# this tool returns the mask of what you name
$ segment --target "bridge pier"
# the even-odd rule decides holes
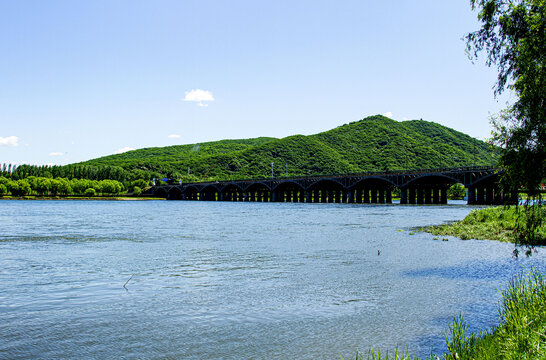
[[[440,194],[441,190],[440,187],[436,186],[434,186],[432,190],[432,203],[435,204],[439,204],[441,203]]]
[[[416,202],[418,204],[424,204],[424,198],[423,189],[419,187],[420,188],[416,188],[416,197],[417,195]]]
[[[378,192],[378,197],[377,202],[380,204],[384,204],[385,202],[385,193],[383,189],[378,189],[377,194]]]
[[[409,188],[409,191],[408,204],[416,204],[416,189],[412,187],[413,188]]]
[[[400,204],[408,204],[408,189],[406,188],[401,188],[400,191]]]
[[[444,186],[444,187],[440,189],[440,203],[443,204],[447,204],[448,202],[448,188]]]
[[[467,204],[472,205],[476,204],[476,191],[475,187],[471,186],[467,188]]]
[[[431,195],[432,189],[429,187],[427,186],[423,188],[424,194],[424,203],[427,204],[432,204],[432,200]]]
[[[485,189],[486,198],[485,200],[486,204],[493,204],[494,200],[494,194],[493,192],[494,190],[492,186],[487,186]]]
[[[386,203],[388,204],[392,204],[392,191],[391,189],[387,189],[386,194]]]
[[[354,190],[351,190],[347,192],[347,203],[352,203],[356,202],[354,200]]]
[[[376,204],[378,201],[377,195],[377,190],[375,189],[371,189],[370,192],[371,198],[370,200],[372,204]]]
[[[366,188],[366,189],[363,190],[364,194],[364,198],[363,203],[368,204],[370,203],[370,190]]]
[[[485,200],[485,189],[482,187],[477,187],[477,196],[476,203],[482,205],[480,204],[484,204]]]

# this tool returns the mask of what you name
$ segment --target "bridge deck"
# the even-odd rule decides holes
[[[147,190],[146,195],[162,196],[174,200],[239,201],[278,202],[324,202],[347,203],[391,203],[393,196],[400,196],[400,204],[447,204],[447,190],[452,184],[461,183],[467,188],[468,204],[498,204],[515,201],[513,193],[503,193],[498,185],[500,169],[487,166],[401,170],[358,173],[249,179],[240,179],[223,181],[186,183],[153,186]]]

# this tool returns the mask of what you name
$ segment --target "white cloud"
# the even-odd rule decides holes
[[[391,112],[387,112],[383,115],[386,117],[391,118],[393,117],[393,113]]]
[[[188,101],[199,102],[199,107],[205,107],[209,105],[202,102],[207,101],[213,101],[215,100],[213,96],[212,92],[200,89],[193,89],[190,91],[186,91],[185,94],[184,101]]]
[[[65,154],[61,152],[52,152],[48,154],[50,155],[48,156],[62,156]]]
[[[168,138],[178,138],[182,137],[178,134],[172,134],[168,135]]]
[[[18,143],[19,139],[17,136],[9,136],[7,137],[0,137],[0,146],[10,146],[15,147],[19,145]]]
[[[126,146],[128,147],[124,147],[119,149],[114,152],[114,154],[119,154],[130,151],[135,150],[134,148],[130,147]]]

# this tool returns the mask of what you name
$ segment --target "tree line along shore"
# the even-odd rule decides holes
[[[123,183],[119,181],[107,179],[101,180],[77,179],[37,177],[30,176],[26,178],[17,180],[0,177],[0,197],[10,196],[16,198],[39,197],[41,198],[77,196],[82,197],[93,197],[100,196],[104,197],[120,195],[122,194],[135,196],[139,196],[144,188],[149,186],[149,181],[141,179]]]

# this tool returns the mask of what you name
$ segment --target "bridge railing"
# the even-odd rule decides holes
[[[472,166],[450,167],[404,170],[389,170],[351,173],[335,174],[320,174],[296,176],[262,177],[256,178],[234,179],[230,179],[214,181],[200,181],[184,183],[180,185],[190,185],[197,184],[202,185],[222,183],[249,182],[280,180],[299,180],[325,178],[361,177],[374,176],[397,175],[420,175],[432,173],[460,172],[483,171],[496,171],[501,170],[496,167],[483,165],[485,166]]]

